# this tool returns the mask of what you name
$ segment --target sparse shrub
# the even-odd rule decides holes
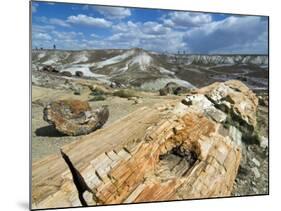
[[[123,98],[138,97],[139,97],[139,95],[137,91],[127,89],[123,89],[121,90],[116,91],[112,94],[115,96],[117,96]]]
[[[92,101],[90,102],[94,101],[102,101],[106,100],[106,97],[102,95],[99,95],[95,96],[88,101]]]
[[[94,96],[99,95],[104,95],[109,94],[109,91],[105,88],[101,86],[93,85],[95,86],[93,86],[90,88],[92,92],[91,93],[90,95]]]
[[[99,96],[105,94],[102,90],[96,89],[94,90],[90,93],[90,95],[95,96]]]

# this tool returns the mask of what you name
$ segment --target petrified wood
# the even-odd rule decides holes
[[[79,196],[76,185],[73,181],[73,175],[59,153],[33,163],[32,168],[32,208],[81,206],[83,201],[88,205],[111,204],[182,199],[203,198],[226,196],[230,196],[241,158],[241,137],[240,132],[232,133],[239,130],[234,126],[227,128],[223,125],[229,117],[227,113],[215,107],[215,103],[209,100],[205,89],[196,94],[187,97],[182,103],[178,100],[162,105],[156,105],[151,108],[143,107],[116,122],[85,137],[81,140],[67,145],[62,149],[69,159],[87,186],[92,191],[84,191],[82,202]],[[233,107],[238,106],[239,100],[234,96]],[[251,122],[255,122],[254,115],[251,115]],[[214,118],[214,114],[218,114],[220,118]],[[236,92],[231,92],[233,96]]]
[[[58,131],[64,134],[72,136],[83,135],[88,134],[100,128],[105,124],[108,119],[109,115],[109,111],[106,105],[94,110],[93,111],[87,101],[73,100],[61,100],[52,102],[45,107],[43,113],[43,119],[54,126]]]

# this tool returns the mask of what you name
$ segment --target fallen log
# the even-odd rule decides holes
[[[87,186],[92,191],[83,191],[82,201],[77,186],[73,181],[75,177],[64,161],[60,154],[49,156],[32,164],[32,208],[68,207],[73,206],[129,203],[153,201],[159,201],[230,196],[241,158],[241,149],[239,143],[241,143],[241,136],[233,136],[224,125],[227,118],[204,94],[199,92],[185,99],[188,103],[174,101],[168,104],[149,108],[144,107],[107,127],[99,130],[76,142],[66,145],[62,149]],[[214,118],[213,114],[219,114],[221,118]]]

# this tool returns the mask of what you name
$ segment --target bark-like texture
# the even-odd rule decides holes
[[[44,120],[51,124],[55,126],[58,131],[64,134],[72,136],[83,135],[88,134],[102,127],[107,121],[109,116],[109,112],[108,107],[104,106],[95,110],[92,110],[87,102],[76,100],[61,100],[52,102],[44,108],[43,115]]]
[[[84,194],[83,198],[88,205],[130,203],[134,202],[155,201],[230,196],[241,158],[241,134],[235,126],[225,127],[229,115],[215,105],[213,101],[207,95],[213,90],[213,86],[228,86],[228,84],[217,84],[205,89],[186,98],[183,102],[172,101],[166,105],[156,105],[152,108],[142,108],[113,124],[107,127],[87,136],[82,140],[65,146],[63,150],[83,177],[86,184],[92,190],[92,194]],[[63,207],[72,206],[82,206],[69,170],[59,155],[53,155],[33,164],[32,196],[33,208]],[[244,94],[249,92],[237,90],[231,91],[231,97],[236,100],[231,101],[231,108],[238,108],[242,102],[238,99],[245,100],[255,113],[255,96]],[[251,115],[249,110],[238,110],[237,115],[242,114],[241,118],[251,124],[255,122],[255,115]],[[244,116],[241,112],[247,112]]]

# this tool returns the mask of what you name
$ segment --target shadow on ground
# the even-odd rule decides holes
[[[37,136],[48,137],[60,137],[65,136],[65,135],[61,133],[54,128],[55,127],[51,125],[47,125],[49,126],[46,126],[36,129],[35,133]]]

